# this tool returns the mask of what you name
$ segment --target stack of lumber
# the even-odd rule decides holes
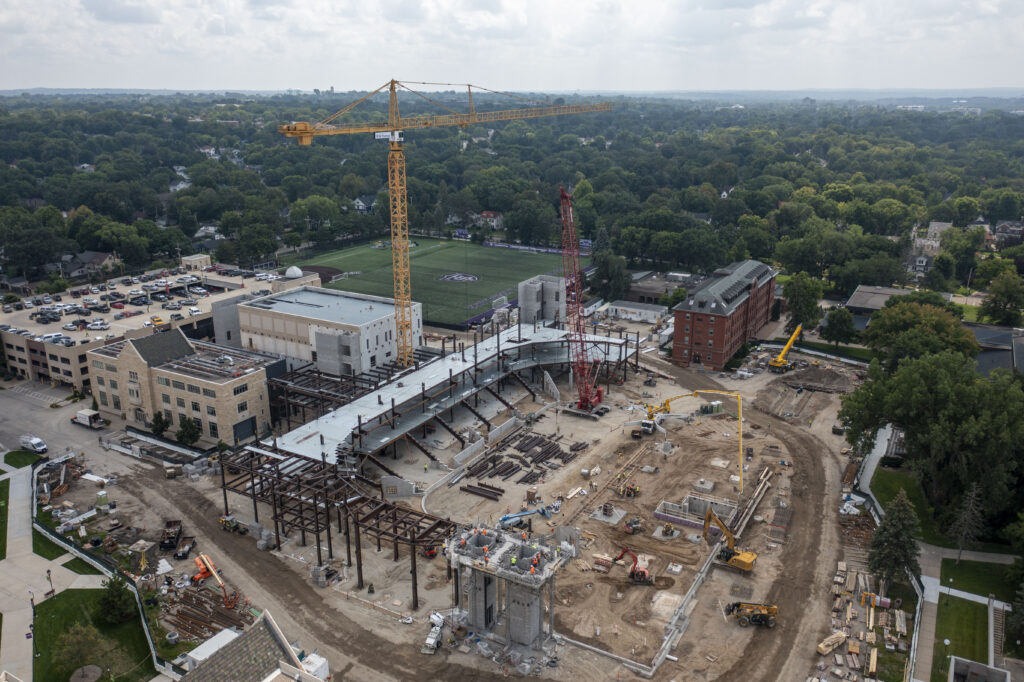
[[[834,632],[817,645],[817,650],[820,655],[827,655],[846,641],[847,635],[843,632]]]

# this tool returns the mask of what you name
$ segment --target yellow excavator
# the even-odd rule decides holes
[[[798,324],[796,328],[780,353],[769,361],[769,368],[772,373],[785,373],[792,369],[793,365],[787,359],[788,354],[796,340],[802,331],[802,324]]]
[[[735,548],[735,539],[733,534],[709,506],[705,516],[703,527],[703,537],[710,545],[709,530],[712,522],[722,531],[728,545],[720,551],[717,558],[720,562],[748,573],[753,569],[758,555],[749,551],[740,551]]]

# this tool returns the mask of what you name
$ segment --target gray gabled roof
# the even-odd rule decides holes
[[[297,666],[301,664],[268,613],[264,613],[264,616],[248,629],[214,653],[197,667],[182,677],[183,682],[222,682],[230,680],[260,681],[279,668],[279,662],[283,660]]]
[[[130,339],[130,342],[148,366],[152,367],[193,354],[195,352],[192,346],[184,335],[178,328],[165,332],[160,332],[134,339]]]
[[[770,280],[775,274],[774,270],[766,264],[755,260],[746,260],[732,263],[717,270],[684,300],[675,306],[674,310],[708,313],[718,315],[728,315],[749,296],[751,286],[755,282],[760,286]]]

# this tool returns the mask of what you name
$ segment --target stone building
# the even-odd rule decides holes
[[[121,418],[139,428],[149,429],[155,411],[161,411],[171,425],[169,432],[173,433],[185,419],[192,419],[200,428],[202,443],[215,444],[219,439],[231,444],[247,442],[269,431],[271,418],[268,396],[267,378],[279,375],[285,371],[285,362],[270,355],[191,340],[176,328],[168,331],[114,343],[88,351],[93,391],[101,413],[108,417]]]

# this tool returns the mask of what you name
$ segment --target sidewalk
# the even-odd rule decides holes
[[[939,595],[948,593],[941,585],[941,563],[944,558],[956,558],[960,552],[954,548],[945,548],[918,542],[921,552],[919,559],[922,573],[921,579],[925,589],[921,621],[918,625],[919,630],[914,682],[926,680],[930,677],[934,654],[933,652]],[[1004,565],[1012,564],[1016,556],[1011,555],[965,550],[962,554],[962,560],[978,561]],[[949,595],[988,605],[987,597],[951,588]],[[997,601],[993,604],[998,607],[1005,605]]]
[[[24,680],[33,679],[33,640],[25,637],[31,630],[33,611],[31,598],[36,605],[45,600],[45,593],[51,588],[45,573],[50,569],[53,589],[58,593],[66,589],[99,588],[104,578],[100,575],[79,575],[60,565],[72,558],[69,553],[50,561],[33,553],[32,547],[31,484],[32,469],[25,467],[8,474],[0,475],[0,479],[9,478],[11,482],[8,506],[7,557],[0,564],[0,610],[3,614],[3,626],[0,635],[0,670],[5,670]]]

